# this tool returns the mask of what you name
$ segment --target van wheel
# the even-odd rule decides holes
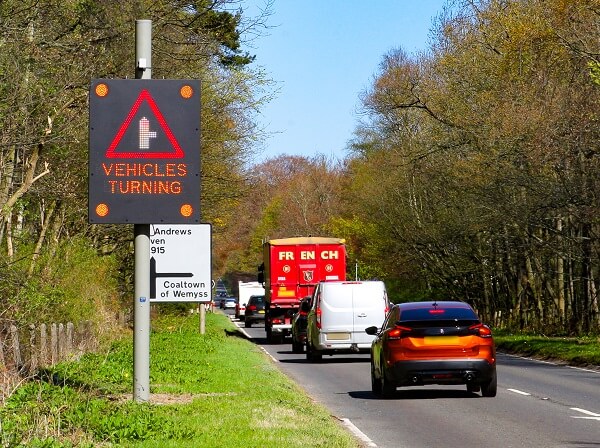
[[[315,350],[311,343],[307,341],[306,350],[306,357],[308,361],[313,362],[317,362],[321,361],[322,357],[322,355],[319,351]]]
[[[297,341],[293,338],[292,339],[292,352],[295,353],[303,353],[304,349],[303,344]]]

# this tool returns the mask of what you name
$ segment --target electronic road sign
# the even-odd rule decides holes
[[[90,92],[89,158],[89,223],[178,224],[198,224],[200,220],[200,80],[109,79],[92,80]]]

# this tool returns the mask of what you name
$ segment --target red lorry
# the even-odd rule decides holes
[[[316,284],[323,280],[346,280],[346,253],[344,240],[339,238],[319,237],[295,237],[293,238],[275,239],[264,242],[263,247],[263,262],[259,268],[258,281],[265,284],[265,326],[267,341],[272,343],[281,342],[283,337],[290,335],[292,316],[298,311],[300,300],[311,295]]]

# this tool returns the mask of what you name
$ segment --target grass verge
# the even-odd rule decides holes
[[[0,410],[1,445],[13,447],[162,447],[282,447],[359,447],[360,443],[335,421],[323,407],[312,402],[301,389],[283,375],[259,348],[244,338],[226,316],[215,313],[207,315],[206,334],[201,336],[198,331],[198,317],[162,317],[152,321],[150,369],[151,398],[149,403],[134,403],[132,397],[133,351],[131,337],[115,342],[107,353],[86,355],[77,362],[64,363],[42,372],[38,378],[19,387]]]
[[[577,338],[536,336],[518,335],[501,335],[495,334],[494,339],[496,344],[497,350],[510,353],[533,357],[539,359],[551,360],[565,363],[570,365],[586,367],[600,367],[600,337],[596,336]]]

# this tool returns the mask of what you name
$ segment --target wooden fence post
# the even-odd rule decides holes
[[[0,368],[4,373],[8,370],[5,359],[5,342],[4,338],[5,330],[4,332],[4,327],[3,324],[0,328]]]
[[[65,357],[65,332],[64,325],[63,323],[59,323],[58,328],[58,362],[64,361]]]
[[[52,325],[51,323],[51,365],[55,365],[58,361],[58,331],[57,326],[54,322]]]
[[[40,354],[39,358],[40,362],[40,367],[44,367],[48,365],[48,361],[49,357],[48,354],[47,331],[47,327],[45,323],[40,324],[40,348],[39,352]]]
[[[29,368],[29,374],[33,374],[37,370],[39,366],[38,358],[39,356],[37,352],[36,343],[36,328],[34,324],[29,324],[29,331],[30,335],[29,340],[29,352],[30,360],[28,368]]]
[[[66,356],[70,358],[73,354],[74,336],[74,326],[72,322],[68,322],[66,328]]]
[[[13,350],[13,354],[15,365],[15,372],[19,373],[23,365],[21,353],[20,346],[19,336],[17,327],[15,325],[11,325],[10,328]]]

